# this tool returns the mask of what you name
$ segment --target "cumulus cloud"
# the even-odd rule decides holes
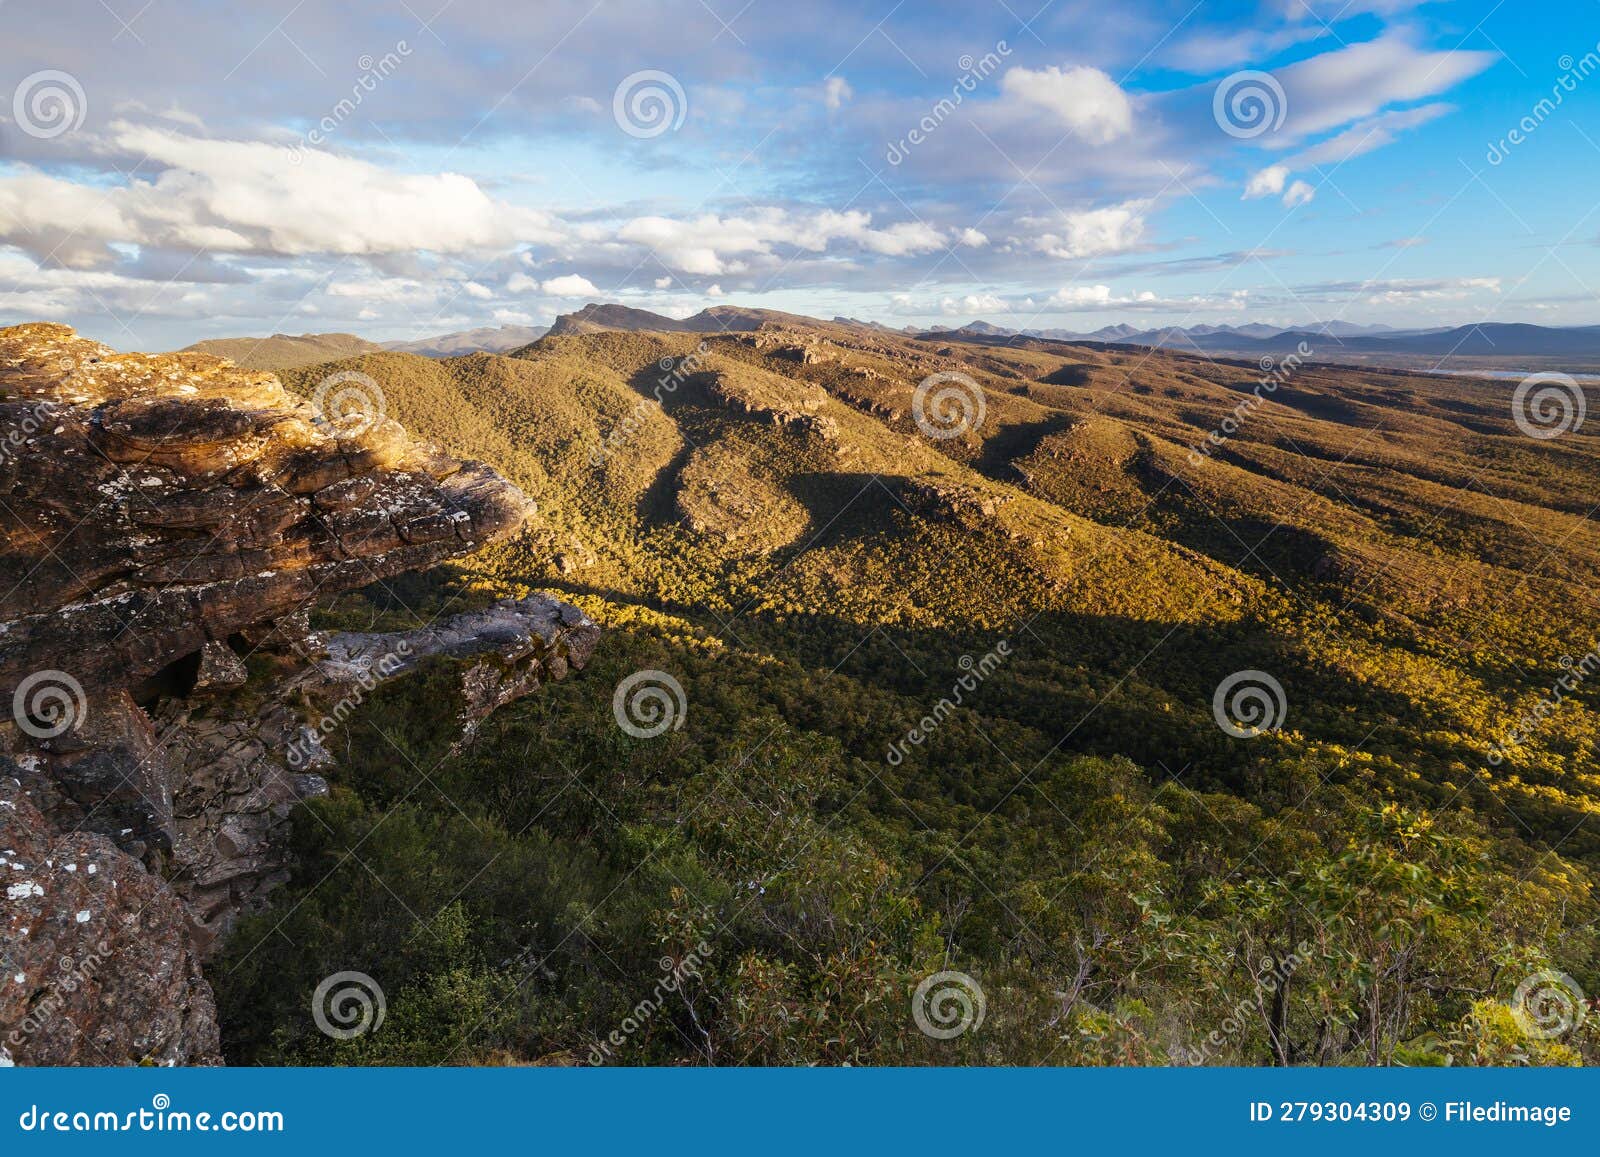
[[[1066,286],[1047,299],[1046,306],[1059,311],[1091,310],[1112,307],[1147,307],[1162,300],[1154,292],[1144,291],[1135,294],[1117,295],[1105,284]]]
[[[1247,181],[1242,199],[1249,200],[1281,195],[1284,206],[1291,208],[1311,202],[1315,198],[1316,189],[1306,181],[1298,179],[1289,184],[1290,170],[1289,165],[1277,164],[1255,172]]]
[[[847,102],[853,98],[854,93],[848,82],[842,76],[831,76],[825,82],[823,90],[825,107],[831,111],[837,111]]]
[[[1009,312],[1011,307],[1004,299],[992,293],[965,295],[961,297],[944,297],[940,303],[939,312],[946,317],[974,317],[984,314],[996,314]]]
[[[1283,198],[1283,204],[1287,207],[1292,208],[1309,203],[1315,198],[1316,189],[1304,180],[1295,180],[1285,192]]]
[[[872,227],[870,214],[864,211],[795,213],[782,209],[761,209],[744,216],[705,214],[687,220],[648,215],[625,222],[615,234],[621,240],[646,247],[670,268],[689,274],[713,276],[742,272],[748,267],[742,258],[773,255],[779,245],[821,254],[835,242],[848,242],[865,251],[893,258],[941,250],[951,243],[943,232],[923,222],[901,222],[882,228]]]
[[[558,297],[598,297],[600,293],[593,283],[583,276],[573,274],[554,278],[544,281],[541,288],[544,295]]]
[[[1088,286],[1077,286],[1065,287],[1049,298],[1050,304],[1060,306],[1106,304],[1112,300],[1112,292],[1109,286],[1102,284]]]
[[[1277,195],[1282,193],[1290,171],[1287,165],[1276,164],[1258,171],[1249,178],[1242,199],[1248,200]]]
[[[91,183],[20,166],[0,173],[0,244],[18,247],[41,261],[82,269],[107,268],[124,261],[127,246],[177,254],[244,255],[289,259],[313,256],[353,257],[410,272],[426,253],[487,267],[531,246],[565,261],[596,261],[608,268],[634,269],[649,256],[679,274],[718,276],[748,272],[753,261],[775,269],[798,252],[822,255],[837,247],[890,259],[911,258],[957,245],[982,246],[988,239],[976,229],[947,230],[916,220],[876,224],[870,212],[751,207],[746,213],[569,220],[493,197],[472,178],[452,172],[422,175],[394,171],[369,161],[313,150],[296,153],[270,143],[191,136],[168,128],[119,124],[105,146],[144,154],[151,176]],[[539,283],[524,272],[506,283],[510,292],[568,296],[598,296],[592,281],[574,275]],[[486,285],[464,277],[455,292],[482,301],[491,292]]]
[[[1029,240],[1038,251],[1053,257],[1075,259],[1105,255],[1132,249],[1143,235],[1148,201],[1132,201],[1123,204],[1078,212],[1064,212],[1049,218],[1023,218],[1019,222],[1024,228],[1037,230]]]
[[[430,251],[455,253],[509,246],[517,241],[552,240],[557,236],[548,215],[495,202],[469,177],[451,173],[420,175],[397,173],[360,160],[307,150],[295,164],[288,149],[269,144],[191,137],[161,128],[119,125],[110,143],[145,156],[158,175],[103,189],[27,169],[0,179],[0,241],[81,269],[112,261],[111,244],[126,244],[232,253],[295,256],[311,254],[376,255]]]
[[[1052,66],[1039,70],[1016,67],[1009,70],[1002,79],[1002,91],[1015,100],[1050,112],[1062,123],[1090,143],[1103,144],[1128,134],[1132,130],[1133,106],[1127,95],[1110,76],[1097,68],[1081,66],[1062,69]]]
[[[506,280],[505,287],[507,292],[518,295],[535,293],[550,297],[600,297],[600,292],[589,279],[575,274],[561,276],[542,281],[521,272],[515,272]]]

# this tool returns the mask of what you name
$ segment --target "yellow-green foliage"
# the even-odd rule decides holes
[[[541,515],[523,538],[439,574],[400,579],[329,608],[323,621],[395,626],[503,595],[552,588],[609,628],[592,670],[497,713],[470,750],[453,756],[452,689],[443,675],[383,689],[339,738],[335,798],[298,826],[305,866],[276,909],[234,938],[239,977],[219,984],[238,1061],[583,1060],[653,987],[660,957],[711,937],[713,963],[605,1062],[1554,1064],[1596,1059],[1592,1032],[1552,1042],[1520,1040],[1505,1005],[1520,978],[1553,967],[1600,992],[1595,924],[1597,691],[1579,679],[1549,712],[1550,687],[1596,646],[1600,535],[1587,521],[1600,449],[1593,433],[1533,444],[1510,421],[1509,386],[1415,374],[1302,366],[1264,392],[1256,366],[1039,341],[920,340],[848,326],[782,324],[753,333],[586,333],[546,338],[512,357],[373,354],[283,374],[306,395],[326,373],[356,368],[381,384],[389,415],[457,454],[490,461],[534,496]],[[306,1037],[290,1016],[337,957],[394,965],[397,1033],[354,1049]],[[908,995],[922,977],[950,967],[982,981],[990,1013],[982,1032],[939,1043],[908,1027]],[[686,690],[685,726],[651,742],[628,738],[612,719],[612,688],[640,669],[668,671]],[[1269,672],[1285,689],[1284,726],[1251,740],[1225,735],[1211,714],[1218,681],[1247,669]],[[984,389],[985,421],[955,438],[930,438],[911,419],[916,384],[941,371],[967,373]],[[397,906],[340,855],[359,840],[371,870],[408,881]],[[962,674],[1004,642],[1005,660],[951,702]],[[1547,715],[1492,763],[1488,752],[1534,713]],[[1277,1005],[1262,972],[1294,958]]]

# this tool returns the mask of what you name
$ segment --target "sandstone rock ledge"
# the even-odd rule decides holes
[[[459,663],[464,741],[488,712],[585,663],[599,630],[575,609],[538,596],[395,635],[314,634],[306,616],[316,600],[465,554],[517,531],[534,511],[522,492],[483,464],[457,461],[378,415],[329,416],[287,393],[276,378],[204,354],[119,354],[62,326],[35,324],[0,330],[0,878],[0,1064],[203,1064],[221,1061],[213,999],[200,967],[219,936],[288,876],[287,819],[298,800],[326,792],[321,714],[352,693],[431,661]]]

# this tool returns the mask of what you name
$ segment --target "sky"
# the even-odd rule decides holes
[[[647,0],[262,0],[246,5],[179,0],[0,0],[0,323],[57,320],[119,348],[168,349],[207,337],[339,331],[392,341],[482,326],[544,324],[591,301],[615,301],[680,317],[719,303],[921,326],[983,319],[1002,326],[1087,332],[1108,325],[1379,323],[1407,328],[1481,321],[1600,324],[1600,0],[1414,2],[1407,0],[1176,1]]]

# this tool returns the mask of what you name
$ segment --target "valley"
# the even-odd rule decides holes
[[[342,738],[334,795],[296,828],[302,867],[272,909],[240,926],[218,987],[230,1057],[259,1061],[577,1060],[650,986],[656,949],[713,948],[704,977],[611,1062],[1181,1063],[1233,1005],[1267,992],[1258,958],[1299,960],[1283,1006],[1230,1038],[1220,1056],[1231,1063],[1478,1063],[1514,1048],[1491,997],[1541,965],[1592,977],[1596,700],[1581,680],[1547,712],[1548,688],[1596,647],[1595,436],[1580,427],[1548,440],[1526,437],[1513,417],[1511,383],[1374,369],[1296,365],[1254,405],[1262,368],[1180,353],[993,335],[897,332],[740,310],[726,328],[612,329],[582,318],[511,354],[434,359],[380,351],[280,372],[305,397],[332,373],[365,374],[405,428],[502,471],[539,505],[530,530],[450,568],[347,595],[321,614],[326,625],[401,628],[500,597],[550,589],[606,628],[588,673],[495,714],[465,753],[453,754],[416,680],[382,689]],[[349,958],[382,961],[398,976],[407,1031],[343,1046],[279,1020],[303,986]],[[946,963],[983,981],[991,1030],[948,1046],[899,1032],[901,984]],[[618,731],[611,690],[637,672],[669,675],[682,691],[672,729],[646,740]],[[1282,693],[1267,728],[1230,730],[1213,699],[1234,674],[1267,675]],[[1591,1048],[1580,1034],[1532,1059],[1561,1064]],[[981,655],[985,677],[950,697]],[[954,393],[918,395],[936,374]]]

